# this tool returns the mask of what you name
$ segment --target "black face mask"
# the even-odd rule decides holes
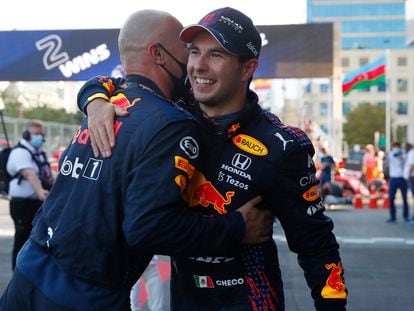
[[[189,91],[191,87],[187,78],[187,73],[186,64],[185,64],[181,62],[172,55],[164,46],[159,43],[157,44],[178,64],[182,72],[182,74],[181,78],[178,78],[171,73],[165,66],[161,66],[169,75],[173,83],[173,88],[171,96],[172,101],[185,100],[188,96]]]

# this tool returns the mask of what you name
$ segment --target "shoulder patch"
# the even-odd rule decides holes
[[[266,118],[276,127],[280,129],[281,129],[289,134],[298,142],[300,146],[306,146],[313,145],[308,136],[302,129],[296,127],[290,126],[283,124],[279,118],[275,115],[263,109],[263,113]]]

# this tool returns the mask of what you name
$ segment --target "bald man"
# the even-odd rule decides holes
[[[271,237],[271,218],[268,211],[260,211],[252,206],[259,201],[253,200],[235,213],[217,217],[208,217],[188,211],[185,204],[193,176],[200,176],[198,169],[200,156],[198,123],[192,117],[169,101],[180,95],[176,91],[186,75],[184,64],[187,58],[186,48],[178,39],[182,26],[178,20],[165,12],[146,10],[133,13],[122,27],[119,37],[119,48],[123,66],[126,72],[126,83],[110,99],[113,104],[127,109],[129,118],[117,117],[114,126],[117,142],[110,159],[93,155],[86,119],[81,125],[61,158],[59,173],[53,188],[37,216],[29,239],[19,253],[14,274],[0,301],[0,311],[36,310],[89,310],[129,310],[129,295],[131,288],[148,264],[153,254],[205,256],[234,254],[242,249],[242,243],[262,243]]]

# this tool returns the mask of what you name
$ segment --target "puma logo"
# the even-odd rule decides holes
[[[281,140],[283,144],[283,149],[285,152],[286,148],[287,143],[295,141],[293,140],[286,140],[279,132],[274,135]]]

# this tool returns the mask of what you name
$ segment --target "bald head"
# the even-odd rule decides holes
[[[166,12],[155,10],[142,10],[134,13],[127,19],[120,31],[118,39],[118,44],[122,63],[126,71],[128,72],[128,68],[134,68],[138,65],[148,61],[145,56],[147,46],[152,43],[159,42],[165,44],[171,42],[172,40],[179,41],[179,33],[183,27],[181,23],[173,16]]]

